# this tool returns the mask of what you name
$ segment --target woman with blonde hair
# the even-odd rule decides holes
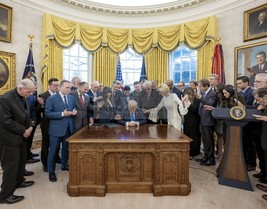
[[[149,110],[150,111],[149,118],[151,120],[155,122],[157,122],[158,111],[164,106],[167,110],[167,116],[168,124],[174,126],[176,129],[181,130],[181,115],[186,115],[188,111],[187,109],[190,105],[191,104],[188,100],[188,96],[182,97],[182,101],[180,100],[176,94],[174,94],[170,93],[170,91],[169,87],[165,84],[161,84],[158,89],[158,90],[163,97],[161,101],[157,107]],[[179,111],[178,113],[178,109],[179,107]]]

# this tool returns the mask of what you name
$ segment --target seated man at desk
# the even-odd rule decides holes
[[[121,119],[116,122],[119,124],[125,125],[130,127],[137,126],[144,124],[148,123],[147,122],[142,110],[137,107],[137,102],[134,100],[129,100],[128,103],[128,109],[125,109],[121,114]]]

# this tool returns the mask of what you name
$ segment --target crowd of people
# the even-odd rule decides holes
[[[227,128],[224,121],[213,119],[212,110],[217,107],[226,108],[237,106],[244,108],[256,108],[262,111],[262,115],[255,116],[260,122],[249,122],[243,129],[243,143],[244,157],[248,171],[256,171],[257,157],[259,160],[260,172],[252,175],[262,183],[255,186],[267,193],[267,178],[267,142],[266,138],[267,122],[267,74],[260,73],[255,75],[254,88],[249,87],[250,79],[246,76],[238,77],[236,82],[238,88],[218,82],[218,75],[212,73],[209,78],[205,78],[198,81],[190,81],[188,87],[181,81],[175,86],[172,79],[167,80],[158,86],[155,81],[133,82],[133,92],[130,86],[123,86],[122,82],[115,80],[111,87],[105,86],[100,82],[94,81],[90,84],[75,76],[72,81],[64,80],[60,81],[56,78],[49,79],[47,91],[37,96],[33,96],[37,88],[36,82],[27,78],[22,80],[15,89],[11,90],[0,97],[0,134],[1,164],[3,171],[3,178],[0,195],[0,203],[15,203],[20,201],[25,197],[14,195],[16,188],[32,186],[34,182],[25,180],[25,176],[34,174],[25,170],[25,162],[34,162],[36,155],[31,152],[31,146],[36,126],[40,124],[42,136],[41,161],[44,172],[48,172],[48,180],[55,183],[57,179],[55,172],[56,164],[60,163],[62,171],[68,171],[68,147],[67,138],[84,127],[96,123],[100,124],[115,123],[127,126],[139,126],[145,124],[167,124],[171,125],[191,138],[190,149],[190,159],[194,159],[203,166],[215,166],[223,153]],[[202,148],[204,153],[203,158],[196,158],[200,153]],[[267,195],[261,196],[267,201]]]

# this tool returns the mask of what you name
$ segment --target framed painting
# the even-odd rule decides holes
[[[3,4],[0,3],[0,41],[11,42],[12,28],[12,8]]]
[[[246,11],[245,10],[243,15],[244,17],[244,41],[247,41],[260,38],[265,37],[267,36],[267,3]]]
[[[0,51],[0,95],[1,95],[15,87],[16,78],[15,77],[15,72],[16,62],[15,58],[16,58],[14,53],[4,52],[5,51]]]
[[[266,58],[267,50],[267,41],[265,42],[258,43],[237,47],[235,49],[235,83],[238,76],[245,76],[249,77],[249,85],[253,87],[254,85],[254,79],[256,74],[261,73],[267,73],[267,62]]]

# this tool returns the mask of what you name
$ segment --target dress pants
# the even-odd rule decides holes
[[[215,145],[214,138],[214,134],[215,126],[205,126],[201,124],[201,135],[203,143],[204,149],[204,153],[206,158],[207,156],[209,160],[214,160],[215,158],[214,153]]]
[[[21,184],[24,180],[24,176],[26,160],[27,150],[27,142],[23,140],[22,144],[18,145],[1,145],[0,155],[1,157],[1,164],[3,171],[2,182],[0,196],[0,200],[4,200],[6,199],[14,193],[16,189],[16,186]]]
[[[50,135],[49,149],[47,167],[49,173],[50,173],[54,172],[55,168],[56,157],[58,153],[58,150],[60,146],[60,143],[62,143],[61,158],[61,167],[67,167],[68,163],[68,142],[65,140],[70,136],[70,132],[68,128],[67,130],[67,132],[64,137],[63,135],[62,137],[52,136]]]
[[[27,159],[28,159],[32,158],[31,154],[32,154],[31,150],[32,146],[32,142],[33,142],[34,135],[36,128],[36,126],[34,126],[30,136],[27,138]]]

